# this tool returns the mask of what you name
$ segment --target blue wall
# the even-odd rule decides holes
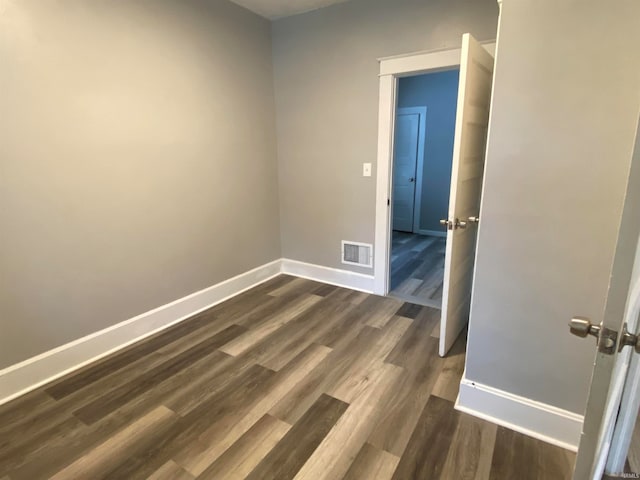
[[[426,131],[420,229],[427,230],[444,231],[438,220],[447,217],[448,209],[457,97],[459,69],[448,71],[402,78],[399,80],[398,108],[427,106]]]

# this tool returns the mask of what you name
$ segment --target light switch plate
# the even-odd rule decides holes
[[[366,177],[371,177],[372,173],[372,164],[370,163],[363,163],[363,176]]]

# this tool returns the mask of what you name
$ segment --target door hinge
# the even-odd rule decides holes
[[[387,202],[387,206],[390,206],[390,200],[388,197]]]

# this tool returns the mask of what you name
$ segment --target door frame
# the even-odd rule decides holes
[[[420,220],[422,196],[424,161],[424,155],[426,136],[426,124],[427,106],[419,106],[417,107],[404,107],[396,109],[396,115],[403,114],[418,114],[419,118],[418,133],[418,141],[415,178],[415,189],[413,203],[413,210],[412,233],[427,233],[420,229]],[[395,158],[392,158],[392,168],[395,160]],[[391,212],[391,224],[393,220]],[[421,201],[417,202],[418,198]]]
[[[377,161],[374,248],[374,279],[373,292],[378,295],[386,296],[389,292],[391,228],[391,190],[395,120],[397,101],[398,79],[402,77],[449,70],[460,66],[461,48],[422,52],[377,59],[380,65],[379,78],[379,107]],[[483,43],[484,48],[495,56],[495,42]]]

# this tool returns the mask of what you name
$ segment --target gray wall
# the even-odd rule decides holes
[[[22,0],[18,2],[2,2],[0,20],[0,200],[0,368],[131,317],[280,257],[270,23],[226,1],[189,0],[59,1]]]
[[[375,168],[371,178],[362,177],[362,162],[376,163],[378,107],[378,57],[431,49],[460,47],[462,33],[470,32],[479,40],[495,39],[498,10],[496,0],[352,0],[352,1],[277,21],[273,25],[273,53],[275,74],[282,248],[284,257],[332,267],[347,268],[371,274],[371,270],[340,264],[340,239],[373,243],[375,214]]]
[[[422,190],[420,201],[420,229],[445,233],[438,220],[448,217],[448,211],[450,188],[458,86],[459,69],[448,71],[402,78],[399,82],[397,107],[427,107]]]
[[[579,339],[569,334],[567,324],[572,315],[585,315],[597,324],[602,320],[640,106],[640,62],[636,51],[640,41],[640,3],[635,0],[600,1],[504,0],[499,38],[483,200],[479,230],[466,371],[467,379],[578,413],[584,411],[595,348],[593,339]]]

